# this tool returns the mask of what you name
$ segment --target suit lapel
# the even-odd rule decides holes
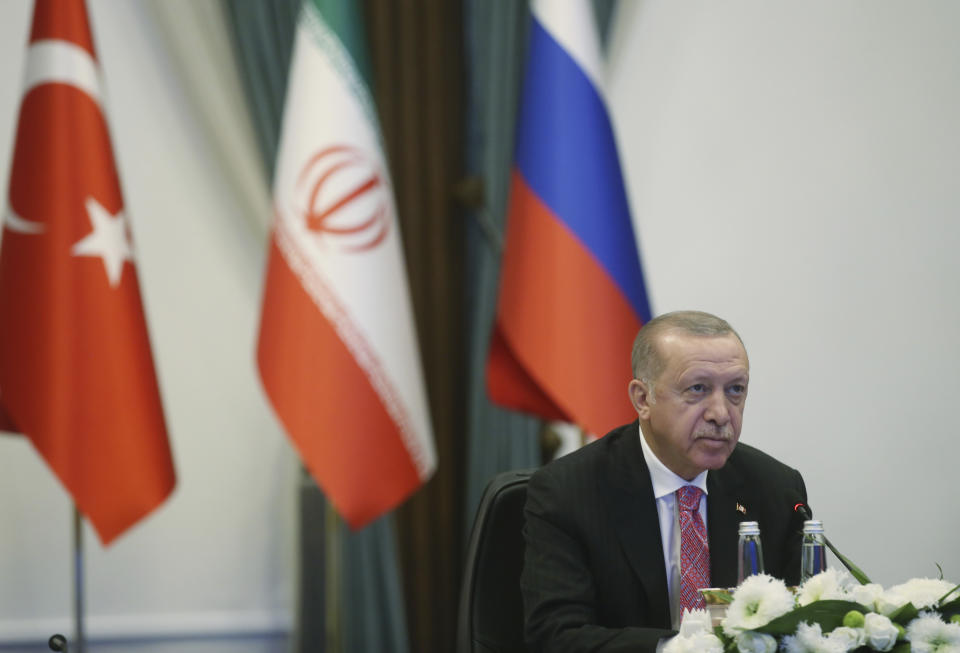
[[[600,490],[610,508],[614,526],[625,556],[644,589],[654,617],[668,628],[670,623],[669,602],[658,514],[651,481],[639,441],[639,428],[635,422],[623,430],[611,448],[610,475],[600,480]],[[711,582],[714,587],[735,587],[737,578],[737,543],[739,522],[745,519],[756,519],[749,507],[742,505],[742,490],[744,482],[739,472],[729,462],[722,469],[708,472],[708,531],[711,561]],[[660,564],[649,564],[654,559]]]
[[[665,627],[669,627],[670,622],[669,603],[658,514],[651,481],[639,441],[639,427],[636,422],[623,430],[612,448],[610,475],[600,480],[600,486],[612,514],[614,527],[624,553],[647,596],[647,604],[654,613],[650,616]],[[651,564],[651,560],[656,560],[659,564]]]
[[[707,508],[708,522],[707,526],[710,550],[711,568],[711,584],[715,587],[731,588],[737,584],[737,547],[739,522],[748,517],[740,511],[745,509],[741,504],[739,495],[743,482],[742,477],[729,463],[719,470],[708,472],[707,482],[708,492]]]

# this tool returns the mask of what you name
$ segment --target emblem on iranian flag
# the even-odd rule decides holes
[[[298,179],[296,192],[297,202],[303,204],[302,213],[308,227],[323,241],[333,243],[335,247],[350,252],[361,252],[373,249],[383,242],[390,226],[389,197],[390,191],[378,162],[359,149],[348,145],[333,145],[322,149],[308,161]]]

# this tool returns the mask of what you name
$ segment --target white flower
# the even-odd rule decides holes
[[[771,635],[749,631],[738,633],[735,639],[736,645],[740,653],[775,653],[777,646],[776,639]]]
[[[909,602],[909,599],[903,594],[891,588],[882,592],[880,596],[875,599],[874,606],[877,612],[887,616],[892,614],[901,607]]]
[[[850,596],[849,588],[851,588],[855,581],[847,572],[841,572],[832,567],[808,579],[797,589],[797,602],[801,607],[817,601],[834,599],[841,600],[849,600]]]
[[[794,597],[782,581],[765,574],[760,574],[748,577],[734,592],[732,601],[728,607],[726,615],[722,623],[724,633],[733,638],[740,632],[759,628],[794,608]]]
[[[902,584],[889,588],[888,592],[903,597],[919,610],[936,606],[939,599],[957,585],[944,580],[921,578],[914,578]],[[951,593],[947,600],[951,600],[960,596],[960,590]]]
[[[685,608],[682,615],[679,635],[687,637],[703,632],[713,633],[713,629],[711,617],[707,610],[690,610]]]
[[[844,645],[837,641],[833,641],[823,636],[820,625],[803,622],[799,624],[795,635],[783,637],[782,647],[788,653],[845,653]]]
[[[691,636],[678,635],[668,640],[663,649],[663,653],[723,653],[723,645],[720,639],[716,635],[706,632],[699,632]]]
[[[856,628],[840,626],[831,631],[827,637],[830,641],[839,644],[846,651],[852,650],[864,645],[866,640],[863,628]]]
[[[866,585],[855,584],[850,589],[850,599],[872,610],[876,610],[876,602],[882,595],[884,590],[880,584],[875,583],[871,583]]]
[[[906,627],[906,638],[911,644],[911,652],[916,653],[960,653],[960,624],[952,623],[944,623],[936,613],[923,612]]]
[[[895,625],[885,616],[875,613],[870,613],[865,616],[864,628],[863,629],[867,642],[872,649],[879,651],[888,651],[892,649],[896,643],[898,636],[898,631]]]
[[[679,634],[669,640],[665,645],[663,653],[722,653],[723,647],[721,640],[714,634],[711,617],[707,610],[694,610],[684,609],[682,616]]]
[[[716,635],[712,633],[700,633],[690,638],[692,646],[692,650],[698,653],[723,653],[723,643]]]

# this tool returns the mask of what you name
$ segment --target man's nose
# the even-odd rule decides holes
[[[727,409],[727,402],[723,392],[714,392],[707,398],[708,404],[704,416],[704,420],[714,423],[719,426],[723,426],[730,421],[729,411]]]

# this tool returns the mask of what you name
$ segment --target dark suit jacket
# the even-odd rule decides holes
[[[525,514],[526,558],[520,582],[524,601],[526,639],[532,650],[553,653],[597,651],[654,651],[659,639],[672,634],[666,573],[655,497],[639,439],[639,426],[636,422],[616,429],[603,438],[540,469],[529,482]],[[798,472],[752,447],[739,443],[722,469],[708,472],[707,524],[711,558],[711,582],[716,587],[736,586],[738,525],[741,520],[759,521],[766,572],[795,585],[799,580],[802,519],[791,510],[798,497],[806,502],[804,482]],[[745,515],[737,509],[738,504],[746,509]]]

